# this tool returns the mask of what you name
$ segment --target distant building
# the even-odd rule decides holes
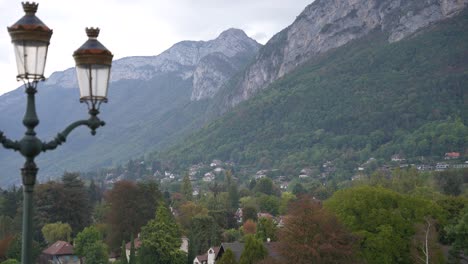
[[[213,173],[209,172],[205,174],[202,180],[205,182],[210,182],[214,180],[215,179],[215,175]]]
[[[435,168],[433,166],[424,164],[420,164],[422,165],[417,165],[416,167],[418,171],[431,171]]]
[[[236,261],[239,262],[239,261],[244,249],[244,243],[236,242],[231,243],[222,243],[220,247],[211,247],[207,252],[207,253],[196,257],[193,262],[193,264],[215,264],[218,260],[222,258],[222,256],[227,249],[230,249],[234,254]],[[268,252],[268,256],[277,259],[281,259],[276,249],[277,243],[273,242],[268,242],[263,244]]]
[[[456,159],[460,158],[460,153],[458,152],[447,152],[449,153],[445,153],[445,155],[444,159],[448,160],[452,159]]]
[[[404,161],[406,160],[403,156],[399,154],[396,154],[391,157],[391,161],[398,162]]]
[[[39,263],[42,264],[80,264],[81,262],[80,258],[74,254],[74,250],[73,246],[69,243],[64,241],[57,241],[49,247],[42,252]]]
[[[448,169],[449,167],[449,165],[445,163],[437,163],[436,165],[436,169],[434,170],[439,171],[444,171]]]

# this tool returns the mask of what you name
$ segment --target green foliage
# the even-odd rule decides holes
[[[189,260],[193,260],[196,256],[205,252],[212,246],[220,243],[220,229],[212,216],[205,216],[197,215],[192,220],[192,225],[188,236],[189,240],[189,252],[188,256]]]
[[[46,224],[41,230],[45,240],[46,240],[48,244],[52,244],[59,240],[70,242],[71,242],[71,236],[72,230],[69,224],[60,222],[55,223],[47,224]]]
[[[10,243],[9,247],[6,253],[6,257],[7,259],[11,259],[18,260],[18,262],[21,262],[21,251],[22,247],[21,240],[22,239],[21,234],[17,234]],[[32,252],[31,252],[33,260],[37,259],[39,255],[40,255],[42,250],[41,246],[37,241],[33,240],[32,247]]]
[[[129,259],[128,263],[131,264],[136,264],[136,252],[134,240],[133,233],[131,236],[130,244],[131,242],[130,251]]]
[[[193,197],[193,189],[191,184],[190,179],[188,174],[186,174],[183,179],[182,187],[181,188],[181,192],[186,201],[191,201]]]
[[[9,259],[7,260],[0,263],[2,264],[20,264],[20,262],[15,259]]]
[[[337,214],[341,221],[356,234],[363,238],[361,245],[361,251],[368,263],[411,263],[410,254],[410,239],[414,233],[413,225],[428,216],[433,216],[438,219],[442,211],[440,207],[430,201],[399,194],[390,190],[379,187],[361,186],[338,191],[329,199],[325,202],[325,206]]]
[[[120,264],[128,264],[128,260],[126,254],[126,244],[124,240],[122,242],[121,251],[121,255],[119,260],[120,262]]]
[[[0,240],[2,240],[7,237],[14,234],[14,226],[13,219],[8,216],[4,215],[0,215]]]
[[[106,245],[101,241],[96,241],[91,245],[87,248],[85,253],[83,256],[85,259],[86,263],[93,264],[108,264],[108,255],[107,251],[108,251],[107,245]]]
[[[276,235],[277,229],[276,225],[271,218],[261,217],[262,218],[258,219],[257,225],[256,238],[264,242],[266,242],[269,238],[270,240],[271,241],[276,241],[277,237]]]
[[[141,182],[137,184],[127,181],[120,181],[114,185],[113,189],[108,192],[106,196],[106,201],[109,207],[105,219],[110,228],[109,237],[107,238],[110,248],[118,248],[122,240],[129,241],[131,234],[138,234],[142,226],[155,217],[156,209],[162,198],[162,194],[159,190],[159,186],[154,182]]]
[[[261,241],[256,239],[253,235],[247,235],[245,238],[245,246],[239,261],[239,264],[253,264],[267,257],[268,253],[267,249],[266,249]]]
[[[77,234],[74,245],[74,253],[86,259],[86,263],[100,264],[104,264],[108,263],[108,249],[106,245],[102,242],[100,233],[95,227],[91,226],[92,227],[87,227],[81,232]]]
[[[181,244],[181,238],[180,231],[171,214],[167,208],[163,205],[159,205],[157,209],[155,219],[149,221],[141,230],[140,239],[142,243],[138,253],[139,263],[143,264],[158,263],[163,264],[182,263],[186,263],[186,256],[180,252],[179,248]]]
[[[468,61],[463,59],[468,48],[468,15],[465,11],[461,16],[429,28],[414,37],[389,44],[384,33],[376,32],[314,59],[277,81],[253,98],[240,104],[221,118],[211,123],[176,146],[160,155],[169,161],[186,165],[213,159],[232,160],[238,164],[259,167],[266,159],[270,166],[286,170],[308,166],[320,166],[326,161],[337,161],[337,173],[344,172],[349,175],[358,163],[364,162],[371,156],[388,160],[392,154],[403,152],[407,157],[426,156],[440,156],[449,151],[463,152],[468,138],[467,115],[462,114],[465,110],[466,95],[463,91],[468,84]]]
[[[280,204],[280,200],[278,197],[270,195],[266,195],[262,194],[257,198],[259,206],[260,211],[263,212],[267,212],[273,215],[278,215],[279,211]]]
[[[255,192],[262,193],[267,195],[271,195],[275,194],[274,186],[273,181],[269,178],[268,178],[264,177],[266,178],[261,178],[261,179],[257,181],[254,190]]]
[[[468,183],[468,168],[463,170],[451,170],[439,172],[435,173],[435,181],[437,185],[441,190],[444,194],[456,196],[462,194],[462,188],[464,183]]]
[[[237,264],[235,257],[235,256],[232,250],[228,248],[224,253],[219,261],[217,261],[217,264]]]
[[[257,212],[256,208],[255,208],[251,206],[247,206],[243,208],[242,207],[243,213],[242,219],[244,223],[245,222],[250,219],[251,220],[256,221],[257,219]]]
[[[458,256],[456,257],[460,259],[462,255],[468,255],[468,208],[464,210],[464,214],[459,218],[458,222],[454,225],[447,227],[448,231],[448,235],[452,238],[454,242],[453,241],[452,255]]]

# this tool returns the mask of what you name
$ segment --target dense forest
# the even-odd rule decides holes
[[[468,47],[468,16],[466,12],[461,16],[430,27],[407,39],[394,43],[388,43],[384,33],[376,32],[316,58],[278,81],[252,99],[241,104],[223,117],[200,130],[176,146],[155,156],[185,166],[214,159],[229,160],[242,165],[252,166],[258,169],[273,167],[283,169],[320,165],[327,161],[333,161],[339,165],[339,169],[348,174],[358,165],[371,157],[386,159],[395,154],[401,154],[407,157],[439,157],[450,151],[465,153],[468,132],[467,121],[468,111],[466,106],[468,81],[466,51]]]

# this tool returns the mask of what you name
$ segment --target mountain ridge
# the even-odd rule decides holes
[[[354,39],[364,36],[373,30],[380,30],[389,34],[388,39],[390,43],[400,40],[433,23],[455,16],[465,9],[468,4],[468,0],[438,0],[416,1],[390,0],[356,0],[350,1],[330,0],[317,0],[305,8],[292,24],[277,34],[259,51],[255,63],[250,66],[234,87],[229,98],[223,103],[228,107],[233,106],[251,97],[258,91],[267,87],[271,83],[315,56],[331,49],[339,47]]]
[[[64,170],[86,170],[109,166],[129,159],[135,156],[140,156],[158,146],[167,144],[181,135],[202,125],[204,121],[194,114],[204,112],[205,102],[228,79],[250,61],[258,50],[260,44],[249,38],[242,30],[228,29],[215,39],[210,41],[185,41],[174,44],[170,49],[156,56],[144,56],[123,58],[113,62],[109,92],[109,104],[102,104],[100,117],[108,124],[98,130],[96,137],[89,137],[89,131],[81,127],[73,132],[66,144],[54,151],[40,155],[37,159],[37,163],[40,168],[39,178],[53,178],[62,174]],[[63,71],[53,73],[48,80],[39,84],[36,103],[40,123],[36,130],[42,141],[51,138],[70,123],[86,117],[86,107],[78,102],[79,95],[74,67]],[[25,109],[25,97],[22,87],[0,96],[0,128],[10,137],[19,137],[25,132],[21,122]],[[3,169],[0,175],[0,182],[18,183],[21,178],[15,177],[24,160],[20,155],[1,149],[0,154],[0,165]],[[197,89],[197,101],[191,101],[192,93]],[[214,67],[221,64],[228,65],[227,69]],[[120,146],[114,142],[124,142]],[[208,83],[210,90],[205,90]],[[208,72],[201,69],[210,69]]]

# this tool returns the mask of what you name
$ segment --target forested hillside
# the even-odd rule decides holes
[[[303,66],[276,82],[252,99],[243,103],[220,119],[208,125],[175,147],[164,153],[161,158],[185,165],[213,159],[231,160],[242,165],[261,167],[297,168],[301,166],[318,165],[328,160],[336,161],[339,168],[349,171],[372,156],[386,158],[398,153],[411,157],[418,156],[440,156],[449,151],[465,152],[468,139],[467,117],[468,61],[468,14],[465,12],[457,17],[429,27],[402,41],[391,43],[386,42],[387,36],[380,32],[376,32],[313,59]]]

